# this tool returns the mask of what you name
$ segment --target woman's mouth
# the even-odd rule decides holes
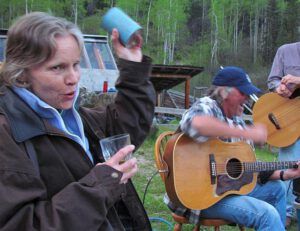
[[[68,100],[72,100],[75,96],[75,91],[71,92],[70,92],[66,94],[64,94],[64,97],[68,99]]]

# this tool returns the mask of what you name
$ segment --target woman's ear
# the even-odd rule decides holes
[[[16,82],[18,87],[22,87],[27,88],[30,86],[30,83],[28,79],[29,79],[29,74],[28,70],[23,70],[23,71],[20,76],[17,77]]]

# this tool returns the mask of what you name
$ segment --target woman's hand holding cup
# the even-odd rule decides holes
[[[143,41],[142,36],[139,34],[134,35],[137,44],[134,46],[129,48],[124,46],[120,43],[119,37],[119,33],[117,29],[113,29],[112,32],[112,38],[111,36],[113,46],[116,53],[118,57],[127,60],[137,62],[141,62],[142,60],[142,53],[141,48]]]
[[[123,173],[123,175],[120,181],[120,183],[127,183],[128,179],[129,179],[135,175],[138,170],[136,158],[130,158],[130,159],[123,162],[127,155],[131,155],[131,154],[135,148],[135,146],[133,145],[128,145],[121,149],[108,160],[104,163],[107,165]]]
[[[105,164],[110,166],[123,173],[120,183],[126,183],[138,170],[137,166],[137,162],[136,158],[132,158],[132,153],[135,147],[134,145],[131,145],[130,136],[127,132],[124,134],[120,134],[105,138],[100,140],[100,144],[102,151],[103,156],[106,161]]]

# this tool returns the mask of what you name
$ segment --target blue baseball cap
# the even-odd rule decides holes
[[[263,92],[261,90],[253,85],[250,78],[246,72],[241,68],[233,66],[227,66],[220,70],[214,77],[212,84],[218,86],[223,86],[234,87],[238,89],[241,92],[248,96],[254,94]]]

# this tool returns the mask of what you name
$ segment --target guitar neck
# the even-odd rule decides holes
[[[255,172],[268,171],[284,169],[296,168],[298,167],[297,162],[298,161],[280,161],[278,162],[245,162],[243,163],[244,167],[244,170],[247,172]]]

